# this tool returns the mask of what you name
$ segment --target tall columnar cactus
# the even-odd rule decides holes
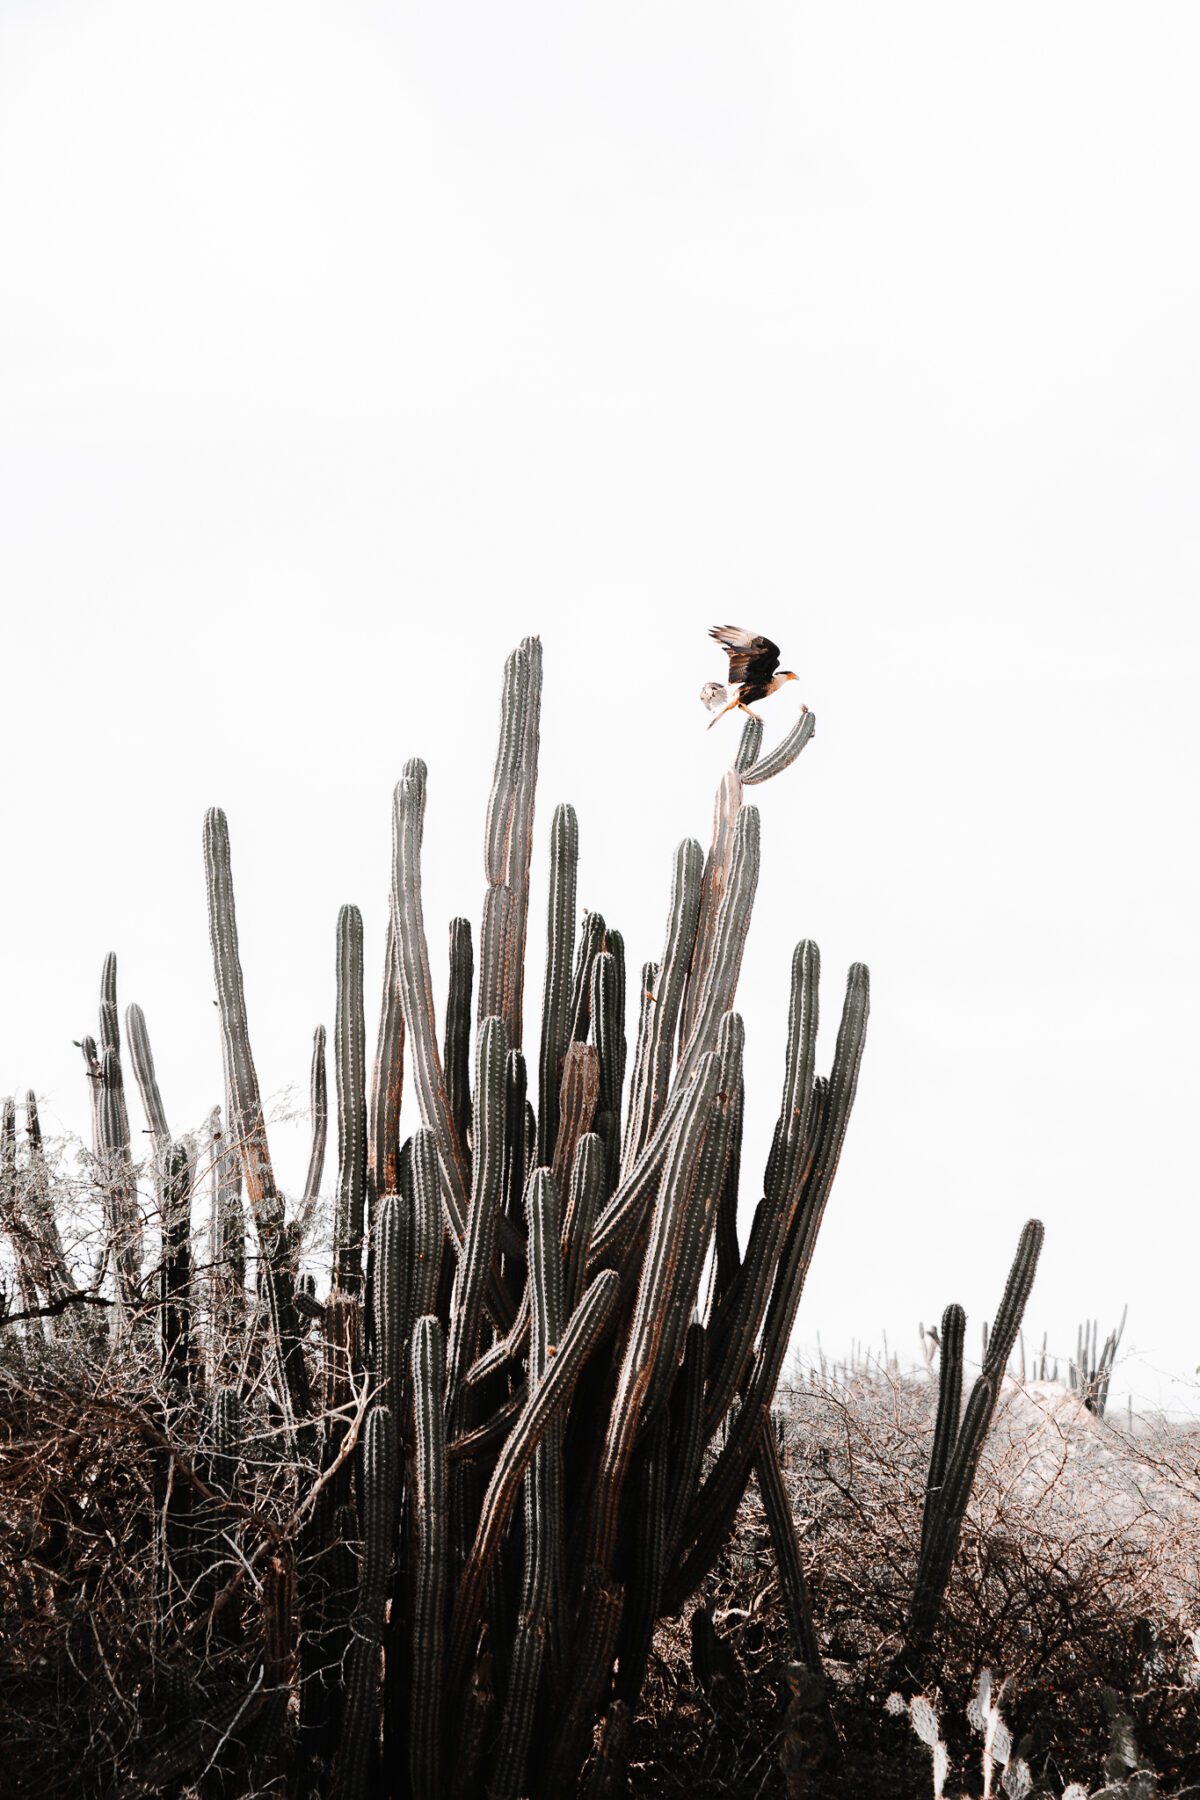
[[[297,1319],[283,1200],[277,1186],[267,1141],[265,1117],[250,1045],[235,913],[227,822],[223,811],[213,807],[206,817],[204,838],[209,924],[221,1024],[225,1080],[231,1127],[241,1160],[243,1175],[260,1246],[274,1342],[301,1441],[308,1441],[304,1423],[311,1410],[310,1386]]]
[[[182,1199],[164,1207],[163,1356],[173,1376],[188,1366],[185,1324],[208,1319],[203,1365],[215,1400],[210,1447],[190,1466],[210,1525],[195,1595],[215,1609],[222,1593],[261,1592],[262,1619],[227,1596],[219,1608],[247,1634],[271,1691],[239,1751],[250,1774],[322,1796],[390,1789],[428,1800],[485,1789],[494,1800],[574,1794],[599,1723],[598,1784],[617,1785],[656,1620],[680,1606],[712,1569],[752,1473],[763,1490],[798,1654],[819,1661],[770,1427],[770,1408],[853,1105],[869,1007],[866,969],[852,967],[830,1073],[817,1076],[817,951],[796,947],[780,1107],[761,1188],[749,1196],[742,1178],[745,1036],[736,990],[760,872],[760,815],[744,793],[791,763],[813,736],[809,713],[766,758],[752,721],[718,792],[710,849],[686,838],[675,853],[662,954],[641,968],[633,1042],[627,1045],[625,942],[608,917],[577,909],[578,821],[567,804],[553,813],[540,1041],[524,1042],[526,948],[542,678],[541,644],[527,638],[504,668],[499,742],[485,828],[486,892],[475,958],[466,920],[452,922],[444,1032],[435,1013],[420,868],[429,788],[424,762],[408,761],[394,792],[392,874],[374,1076],[366,1091],[361,916],[350,906],[338,916],[334,1042],[339,1144],[333,1289],[324,1303],[297,1283],[299,1254],[320,1193],[326,1126],[324,1031],[313,1039],[311,1158],[302,1198],[290,1212],[275,1176],[248,1032],[225,815],[214,809],[205,824],[206,881],[229,1125],[210,1129],[214,1197],[206,1306],[186,1287]],[[133,1302],[141,1267],[125,1228],[135,1198],[120,1071],[114,960],[104,976],[99,1044],[83,1045],[95,1097],[98,1164],[119,1176],[108,1222],[123,1295]],[[130,1008],[126,1031],[158,1156],[182,1185],[140,1011]],[[267,1323],[245,1294],[245,1181]],[[402,1144],[398,1127],[406,1072],[420,1125]],[[737,1217],[742,1199],[758,1201],[744,1244]],[[271,1484],[264,1445],[287,1444]],[[240,1562],[231,1551],[257,1530],[260,1548]],[[285,1730],[299,1679],[300,1732]],[[356,1601],[346,1590],[361,1529]]]
[[[119,1330],[139,1306],[143,1240],[142,1225],[131,1156],[128,1116],[119,1051],[110,1043],[103,1051],[97,1110],[98,1156],[102,1187],[106,1202],[109,1257],[116,1279],[118,1303],[116,1318]]]
[[[389,916],[386,929],[383,990],[371,1087],[368,1138],[367,1196],[372,1210],[380,1196],[396,1192],[399,1184],[400,1116],[403,1081],[404,1027],[397,978],[394,930]]]
[[[1031,1220],[1024,1226],[990,1336],[983,1366],[964,1409],[961,1404],[962,1351],[965,1320],[960,1307],[949,1307],[944,1315],[941,1381],[922,1526],[921,1547],[904,1642],[894,1670],[895,1686],[916,1679],[934,1633],[959,1542],[964,1515],[1005,1372],[1036,1271],[1045,1229],[1040,1221]]]
[[[154,1060],[145,1019],[142,1008],[135,1003],[126,1008],[126,1033],[129,1044],[131,1060],[156,1152],[165,1152],[170,1142],[170,1132],[158,1084]]]
[[[245,1273],[245,1218],[243,1209],[241,1167],[235,1146],[228,1143],[219,1107],[213,1109],[208,1122],[208,1150],[212,1196],[209,1233],[209,1325],[207,1358],[209,1381],[219,1382],[225,1372],[237,1366],[246,1310]]]
[[[340,909],[337,927],[337,1000],[335,1026],[335,1058],[338,1113],[339,1175],[334,1281],[349,1293],[357,1294],[361,1287],[367,1164],[367,1113],[365,1083],[365,1035],[363,981],[363,925],[359,908],[348,904]]]
[[[521,1598],[499,1742],[489,1792],[493,1800],[513,1800],[521,1792],[542,1669],[553,1624],[553,1595],[561,1576],[563,1553],[563,1486],[561,1425],[555,1420],[537,1446],[524,1484],[524,1542]],[[563,1324],[563,1286],[557,1185],[551,1172],[543,1168],[535,1171],[528,1190],[530,1325],[529,1379],[535,1385],[544,1379],[551,1356],[556,1355]]]
[[[361,1469],[363,1501],[363,1545],[358,1610],[353,1623],[354,1634],[346,1662],[344,1723],[341,1740],[339,1792],[347,1800],[361,1800],[378,1790],[373,1780],[378,1734],[379,1705],[378,1658],[383,1637],[396,1522],[397,1464],[393,1418],[387,1407],[377,1406],[370,1411],[365,1428]]]
[[[413,1336],[411,1365],[414,1419],[415,1465],[413,1497],[414,1578],[412,1598],[411,1699],[409,1714],[409,1770],[414,1800],[437,1800],[440,1790],[443,1667],[448,1544],[445,1411],[444,1406],[445,1361],[442,1326],[436,1315],[418,1317]]]
[[[577,817],[573,807],[563,803],[555,809],[551,827],[547,941],[539,1067],[538,1160],[542,1166],[549,1165],[558,1131],[559,1094],[563,1062],[570,1039],[573,951],[579,842]]]
[[[170,1145],[164,1154],[160,1179],[160,1198],[162,1242],[160,1268],[160,1334],[163,1369],[167,1382],[178,1389],[185,1389],[193,1376],[191,1268],[191,1205],[194,1177],[194,1160],[189,1143],[181,1141]]]

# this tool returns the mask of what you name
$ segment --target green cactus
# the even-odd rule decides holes
[[[396,1520],[397,1463],[393,1417],[387,1406],[374,1406],[367,1416],[362,1454],[363,1550],[357,1614],[353,1622],[354,1633],[346,1661],[344,1717],[339,1764],[339,1791],[345,1800],[362,1800],[377,1791],[374,1781],[380,1698],[379,1660],[384,1631]]]
[[[971,1490],[1004,1375],[1035,1274],[1044,1234],[1042,1222],[1030,1219],[1024,1226],[992,1330],[983,1366],[960,1418],[963,1321],[960,1309],[949,1308],[943,1319],[943,1362],[918,1565],[902,1647],[893,1670],[893,1685],[901,1687],[917,1679],[934,1633],[950,1575]]]
[[[366,1086],[362,916],[349,905],[338,914],[334,1035],[339,1154],[331,1294],[321,1302],[297,1263],[318,1203],[328,1125],[323,1028],[312,1041],[312,1146],[302,1198],[289,1210],[275,1178],[246,1016],[226,819],[214,809],[205,824],[206,883],[229,1124],[210,1120],[213,1197],[208,1286],[192,1294],[187,1146],[171,1140],[141,1010],[126,1014],[127,1049],[150,1123],[163,1211],[162,1342],[168,1428],[187,1435],[208,1381],[211,1447],[187,1464],[201,1504],[189,1550],[164,1512],[180,1646],[218,1639],[259,1674],[228,1751],[237,1778],[318,1795],[410,1790],[414,1799],[572,1795],[599,1724],[593,1793],[618,1786],[656,1621],[695,1589],[719,1554],[752,1471],[763,1494],[796,1652],[817,1665],[799,1555],[770,1428],[770,1409],[853,1102],[869,1004],[865,969],[852,969],[830,1077],[815,1072],[819,959],[811,943],[796,947],[780,1112],[747,1245],[739,1243],[745,1033],[735,1000],[760,869],[760,818],[743,791],[787,767],[813,735],[810,714],[764,759],[761,727],[750,721],[717,796],[711,846],[678,845],[661,959],[642,966],[635,1044],[627,1046],[625,942],[597,910],[577,918],[579,823],[565,804],[554,813],[535,1116],[522,1037],[542,672],[540,643],[527,638],[506,662],[484,852],[486,883],[476,968],[466,919],[451,922],[444,1038],[437,1029],[421,891],[427,769],[411,759],[396,786],[382,1002],[369,1098]],[[142,1295],[134,1173],[121,1073],[114,957],[103,971],[99,1044],[84,1040],[114,1275],[126,1317]],[[172,1739],[172,1780],[202,1779],[195,1763],[213,1732]],[[243,1182],[257,1241],[258,1306],[247,1292]],[[406,1058],[420,1125],[402,1145],[399,1122]],[[1014,1292],[992,1334],[998,1345],[1019,1310]],[[943,1470],[947,1493],[961,1473],[954,1451]],[[288,1729],[299,1677],[300,1731]]]
[[[326,1033],[324,1025],[318,1025],[314,1031],[310,1071],[310,1112],[312,1124],[311,1148],[301,1207],[301,1217],[307,1219],[316,1205],[323,1171],[328,1129],[328,1110],[326,1060]]]
[[[144,1016],[140,1006],[132,1004],[127,1007],[125,1021],[132,1065],[142,1099],[148,1125],[157,1151],[164,1152],[170,1144],[170,1133],[158,1085],[153,1057]]]
[[[450,1108],[459,1143],[467,1144],[471,1120],[471,1034],[474,964],[470,922],[464,918],[451,919],[449,931],[449,976],[444,1035],[444,1070]]]
[[[436,1316],[427,1315],[417,1318],[412,1342],[411,1369],[414,1414],[415,1474],[412,1499],[414,1575],[412,1602],[411,1688],[409,1718],[409,1772],[414,1800],[438,1800],[440,1787],[445,1602],[448,1562],[447,1487],[443,1331]]]
[[[296,1312],[283,1203],[275,1179],[267,1141],[265,1121],[257,1077],[250,1046],[234,904],[227,823],[223,811],[213,807],[205,820],[205,856],[210,935],[217,989],[231,1129],[240,1155],[244,1180],[259,1241],[274,1345],[290,1400],[299,1441],[306,1447],[312,1441],[304,1425],[311,1410],[311,1396]]]
[[[129,1124],[119,1052],[111,1043],[103,1051],[97,1108],[98,1159],[105,1202],[110,1261],[116,1277],[118,1305],[114,1316],[118,1331],[125,1329],[139,1305],[143,1236],[130,1148]]]
[[[403,1087],[404,1025],[397,982],[397,963],[393,923],[390,917],[387,921],[383,987],[375,1058],[373,1068],[368,1125],[367,1195],[373,1223],[375,1205],[381,1196],[397,1192],[399,1182],[400,1116]]]
[[[510,1663],[506,1697],[494,1770],[488,1789],[490,1800],[512,1800],[527,1789],[524,1775],[545,1652],[552,1623],[552,1601],[561,1574],[563,1519],[561,1426],[551,1422],[536,1449],[524,1482],[524,1568],[516,1638]],[[549,1170],[538,1169],[531,1178],[527,1202],[529,1229],[529,1285],[531,1301],[529,1376],[534,1386],[544,1379],[550,1358],[556,1354],[563,1319],[563,1288],[557,1184]]]
[[[228,1143],[222,1124],[220,1110],[214,1108],[207,1124],[212,1191],[209,1236],[209,1379],[217,1383],[223,1371],[235,1365],[246,1312],[245,1273],[245,1226],[240,1163],[235,1147]]]
[[[473,1180],[466,1239],[460,1264],[447,1355],[447,1416],[454,1421],[460,1387],[476,1353],[483,1320],[487,1279],[492,1269],[498,1209],[501,1200],[504,1171],[504,1128],[508,1042],[507,1028],[502,1017],[488,1017],[481,1025],[477,1046],[475,1096],[473,1116]]]
[[[575,930],[577,875],[579,850],[578,825],[574,808],[564,803],[556,809],[551,826],[547,940],[539,1066],[538,1159],[542,1167],[550,1164],[558,1131],[559,1096],[563,1064],[571,1033],[572,955]]]
[[[412,1269],[412,1205],[405,1194],[389,1194],[377,1201],[374,1239],[372,1308],[375,1334],[375,1375],[383,1390],[384,1402],[397,1419],[401,1416],[407,1389],[406,1377],[411,1321],[409,1310],[413,1290]]]
[[[337,1000],[335,1024],[335,1063],[338,1116],[339,1175],[335,1246],[335,1282],[348,1293],[357,1294],[362,1286],[362,1252],[365,1217],[367,1141],[367,1116],[365,1082],[365,1034],[363,980],[363,922],[358,907],[344,904],[337,920]]]
[[[160,1184],[162,1235],[160,1270],[160,1329],[163,1372],[168,1384],[186,1388],[193,1375],[191,1271],[191,1203],[194,1180],[194,1158],[187,1142],[176,1142],[166,1151]]]

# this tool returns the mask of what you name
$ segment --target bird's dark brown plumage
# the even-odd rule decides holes
[[[780,648],[765,636],[748,632],[736,627],[728,625],[711,629],[709,635],[723,646],[729,658],[729,680],[732,685],[742,685],[742,702],[763,698],[780,661]]]

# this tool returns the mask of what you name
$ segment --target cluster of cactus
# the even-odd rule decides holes
[[[452,920],[443,1036],[437,1030],[420,880],[427,769],[409,761],[394,792],[392,884],[374,1068],[368,1080],[361,914],[347,905],[337,918],[334,1058],[338,1160],[330,1286],[323,1299],[299,1260],[320,1196],[327,1123],[324,1029],[313,1039],[311,1156],[303,1194],[289,1207],[276,1179],[249,1035],[226,818],[213,809],[203,830],[208,909],[224,1067],[225,1117],[213,1112],[204,1149],[169,1132],[141,1009],[126,1012],[127,1049],[149,1124],[162,1253],[148,1272],[124,1089],[114,957],[102,973],[100,1040],[84,1040],[106,1248],[86,1288],[72,1282],[31,1152],[18,1183],[12,1109],[4,1116],[4,1225],[15,1247],[25,1313],[97,1323],[86,1303],[106,1300],[112,1339],[157,1364],[162,1477],[155,1497],[163,1620],[186,1621],[178,1640],[252,1650],[247,1687],[217,1708],[176,1685],[162,1714],[179,1724],[141,1773],[165,1785],[216,1759],[259,1785],[302,1771],[306,1791],[407,1796],[572,1794],[590,1757],[597,1793],[618,1783],[657,1620],[679,1612],[713,1569],[752,1476],[764,1501],[795,1662],[820,1682],[820,1659],[770,1412],[853,1105],[869,1010],[866,967],[851,967],[829,1076],[816,1073],[819,954],[806,940],[794,952],[780,1110],[746,1239],[741,1237],[744,1026],[734,1003],[759,872],[759,816],[744,791],[788,768],[813,736],[808,711],[768,756],[751,720],[717,795],[710,849],[689,838],[677,847],[662,957],[642,967],[628,1071],[624,940],[597,911],[577,916],[577,817],[561,804],[551,819],[546,961],[535,1068],[525,1048],[525,973],[542,672],[541,643],[529,638],[507,660],[485,839],[486,890],[476,956],[467,920]],[[940,1413],[910,1643],[932,1629],[997,1383],[1032,1275],[1041,1227],[1027,1227],[985,1369],[960,1428],[961,1325],[947,1312]],[[291,1500],[268,1530],[245,1495],[253,1408],[258,1442],[277,1442]],[[191,1266],[192,1203],[203,1162],[212,1191],[206,1273]],[[254,1550],[228,1550],[232,1517],[260,1531]],[[178,1420],[202,1421],[182,1480]],[[400,1139],[405,1077],[421,1124]],[[247,1232],[252,1226],[257,1278],[247,1289]]]

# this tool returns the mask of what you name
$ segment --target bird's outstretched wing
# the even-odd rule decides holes
[[[722,645],[729,658],[729,681],[736,685],[769,681],[778,667],[780,656],[779,647],[767,638],[736,627],[726,625],[710,629],[709,635]]]

